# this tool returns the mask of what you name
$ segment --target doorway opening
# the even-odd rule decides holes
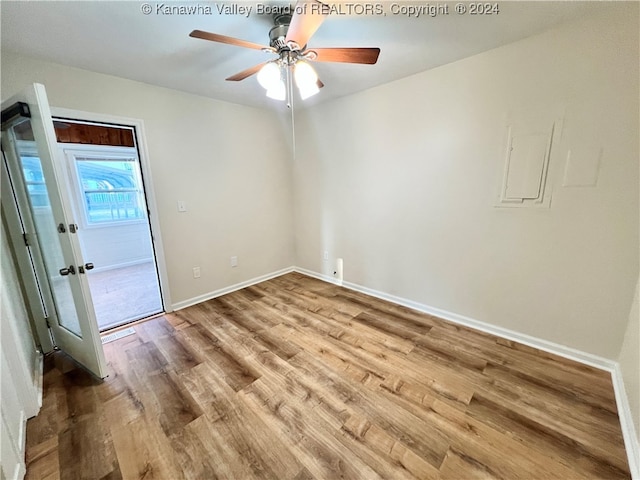
[[[164,308],[143,177],[137,146],[135,127],[91,122],[53,117],[60,160],[64,162],[73,213],[77,223],[77,233],[83,257],[90,260],[86,269],[87,278],[98,325],[101,332],[163,312]],[[23,172],[29,188],[36,188],[43,175],[39,162],[29,162],[27,157],[23,162]],[[21,142],[29,143],[31,131],[19,132]]]

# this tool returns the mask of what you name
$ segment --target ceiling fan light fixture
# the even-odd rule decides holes
[[[260,70],[257,75],[257,79],[261,86],[267,90],[267,91],[278,88],[278,84],[282,84],[281,75],[281,71],[277,61],[273,61],[265,64]]]
[[[296,84],[302,93],[303,91],[308,92],[314,92],[307,96],[313,95],[319,91],[317,84],[318,77],[312,66],[307,61],[299,60],[295,63],[294,72],[294,76]]]
[[[288,100],[287,105],[292,108],[293,102],[293,83],[295,83],[303,100],[318,93],[324,85],[319,79],[314,69],[309,63],[315,61],[370,65],[376,64],[381,50],[376,47],[350,47],[338,48],[334,47],[307,49],[308,42],[329,14],[323,0],[297,0],[295,7],[291,8],[287,5],[281,8],[272,6],[274,25],[269,31],[269,46],[264,45],[228,36],[200,30],[194,30],[190,33],[191,37],[219,43],[257,50],[278,55],[278,59],[261,63],[230,76],[225,80],[237,82],[257,74],[257,78],[261,86],[265,88],[268,97],[284,100]]]

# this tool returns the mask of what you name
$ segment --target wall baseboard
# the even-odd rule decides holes
[[[634,480],[640,480],[640,445],[636,434],[630,406],[624,387],[624,383],[618,362],[569,347],[504,328],[496,326],[448,311],[426,305],[346,281],[340,283],[333,277],[295,266],[294,271],[326,282],[334,284],[422,312],[436,317],[520,343],[600,369],[610,372],[612,379],[620,423],[631,473]]]
[[[294,272],[294,267],[290,267],[260,276],[220,289],[182,301],[173,304],[171,308],[175,311],[224,295],[273,278],[289,273]]]
[[[155,259],[151,257],[145,258],[133,260],[116,264],[113,264],[105,266],[95,267],[92,271],[96,273],[133,266],[151,262]]]
[[[393,295],[349,282],[343,281],[342,285],[346,288],[416,310],[436,317],[520,343],[604,370],[613,372],[617,362],[566,346],[501,327],[458,314]],[[296,266],[295,271],[330,283],[337,284],[334,278]]]
[[[631,409],[626,392],[622,373],[619,364],[616,363],[615,369],[611,372],[619,418],[620,422],[632,478],[635,480],[640,480],[640,442],[638,438],[638,432],[636,432]]]

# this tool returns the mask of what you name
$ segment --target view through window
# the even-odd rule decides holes
[[[76,168],[82,192],[85,217],[88,226],[113,222],[124,222],[139,221],[145,219],[145,214],[142,183],[135,159],[107,158],[88,158],[76,157]]]

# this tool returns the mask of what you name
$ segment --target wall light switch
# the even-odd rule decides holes
[[[329,259],[329,252],[325,250],[323,254],[323,259],[324,261],[328,261]]]
[[[231,258],[230,256],[230,261],[231,267],[237,267],[238,265],[238,257],[236,256],[232,256]]]
[[[196,278],[200,278],[201,274],[200,267],[193,267],[193,277]]]
[[[177,204],[177,208],[179,212],[186,212],[187,210],[187,206],[185,201],[178,201]]]

